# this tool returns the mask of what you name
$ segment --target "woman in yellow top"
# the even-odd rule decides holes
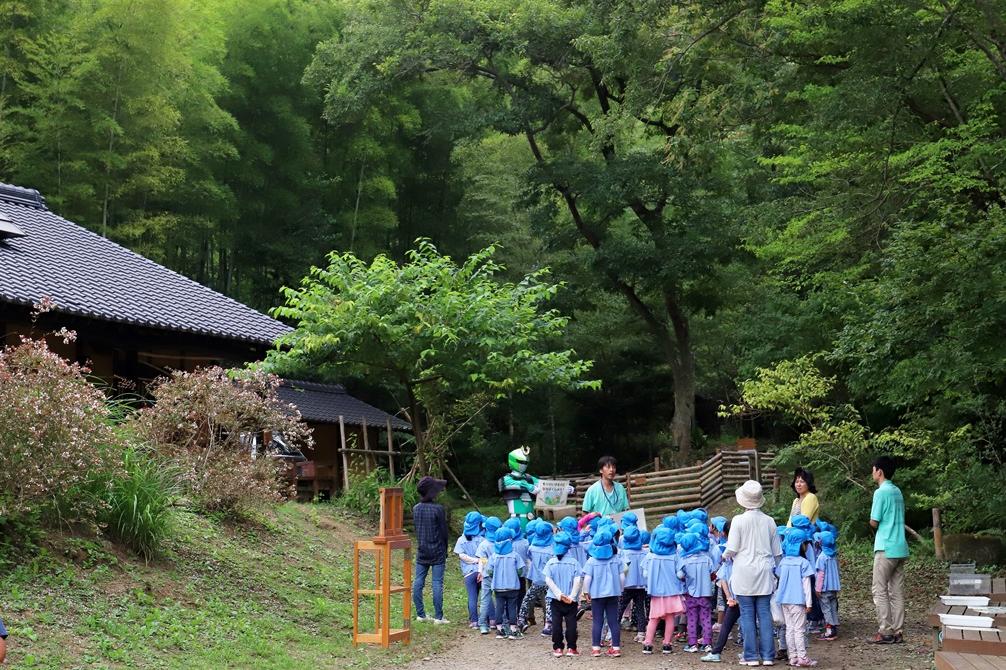
[[[812,473],[799,466],[794,473],[792,487],[797,496],[792,505],[790,517],[800,514],[807,516],[813,524],[818,520],[819,512],[819,503]],[[791,526],[791,521],[787,521],[787,526]]]

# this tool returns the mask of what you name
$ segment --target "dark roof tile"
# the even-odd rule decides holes
[[[291,330],[286,325],[106,239],[49,211],[41,195],[33,190],[0,183],[0,207],[27,236],[0,241],[0,302],[30,305],[47,296],[53,299],[56,311],[164,330],[203,334],[221,338],[269,345],[280,335]]]
[[[363,425],[364,418],[369,426],[384,427],[389,417],[394,430],[411,430],[411,425],[402,419],[389,414],[349,395],[343,385],[284,380],[277,393],[283,402],[295,405],[299,410],[304,420],[308,422],[338,424],[340,414],[346,424]]]

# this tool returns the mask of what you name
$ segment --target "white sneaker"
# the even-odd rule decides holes
[[[438,619],[434,618],[432,620],[434,624],[441,625],[449,624],[451,622],[445,618]]]
[[[635,635],[634,640],[637,643],[641,643],[645,641],[645,634],[641,632],[640,632]]]
[[[416,619],[417,622],[429,622],[434,620],[433,617],[425,616],[417,616]]]

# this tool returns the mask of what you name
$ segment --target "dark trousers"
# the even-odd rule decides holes
[[[646,605],[646,593],[645,588],[639,588],[631,587],[624,589],[619,604],[619,613],[624,612],[627,606],[631,601],[632,607],[632,614],[631,612],[632,623],[637,632],[645,632],[648,616]]]
[[[515,625],[517,616],[519,599],[519,589],[512,590],[502,590],[494,591],[496,598],[496,609],[497,623],[502,625],[503,632],[509,634],[514,629],[510,628]]]
[[[819,597],[815,587],[816,579],[816,574],[810,577],[811,582],[812,608],[811,612],[807,614],[807,620],[811,622],[820,623],[824,618]]]
[[[720,654],[724,649],[731,631],[739,619],[740,615],[740,609],[738,605],[727,606],[724,612],[724,617],[718,637],[712,648],[712,653],[716,654]]]
[[[551,599],[551,624],[553,649],[563,649],[564,629],[566,646],[570,649],[577,649],[577,639],[578,635],[576,614],[579,606],[576,602],[564,603],[560,600]]]
[[[620,626],[618,604],[619,606],[619,596],[611,596],[591,599],[592,625],[592,647],[600,647],[601,643],[603,625],[606,619],[611,633],[613,647],[620,647]]]

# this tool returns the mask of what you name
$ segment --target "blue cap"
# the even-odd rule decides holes
[[[503,527],[510,529],[514,534],[513,539],[518,540],[523,538],[521,523],[519,519],[515,517],[510,517],[503,523]]]
[[[496,532],[495,553],[503,555],[511,553],[512,549],[512,541],[514,536],[512,530],[508,528],[502,528]]]
[[[804,515],[800,514],[791,517],[790,522],[792,527],[801,529],[806,531],[811,528],[811,523],[810,518]]]
[[[591,545],[588,549],[589,556],[599,559],[609,559],[614,555],[613,538],[611,532],[606,528],[601,528],[595,535]]]
[[[554,540],[554,535],[552,526],[548,523],[544,521],[539,521],[534,527],[533,532],[530,536],[530,545],[538,547],[543,547],[550,546]]]
[[[464,521],[463,534],[471,537],[480,535],[481,527],[484,519],[483,515],[477,511],[470,511],[465,516]]]
[[[832,558],[836,553],[836,536],[830,531],[823,531],[816,534],[815,537],[820,542],[823,553]]]
[[[647,545],[650,543],[651,535],[650,531],[643,530],[640,531],[641,541],[641,545]]]
[[[558,523],[559,528],[569,534],[571,543],[580,543],[580,538],[577,521],[573,516],[565,516]]]
[[[502,528],[502,521],[497,517],[491,516],[485,518],[483,524],[485,531],[485,535],[486,539],[492,542],[496,542],[496,532]]]
[[[691,514],[693,519],[700,521],[704,524],[708,524],[708,513],[704,508],[700,507],[692,510]]]
[[[727,521],[726,517],[722,516],[716,516],[711,519],[710,522],[712,525],[718,532],[723,533],[726,526]]]
[[[674,534],[668,526],[661,525],[654,530],[650,538],[649,546],[651,552],[657,555],[671,555],[675,550]]]
[[[630,511],[623,514],[620,521],[620,525],[623,530],[629,526],[638,526],[638,517],[636,513]]]
[[[642,535],[638,527],[634,525],[630,525],[623,530],[622,539],[622,545],[624,549],[635,550],[641,549],[643,544],[642,539]]]
[[[679,545],[682,549],[682,555],[686,557],[692,555],[698,554],[703,550],[701,546],[699,534],[691,532],[685,532],[678,537],[677,540]]]
[[[560,531],[554,535],[553,550],[556,556],[561,556],[567,553],[573,543],[570,533],[564,531]]]
[[[681,529],[679,518],[675,515],[668,515],[662,518],[662,525],[670,530],[670,531],[675,532]]]
[[[785,556],[799,556],[801,546],[807,538],[805,531],[799,528],[793,527],[786,531],[782,545],[783,552]]]

